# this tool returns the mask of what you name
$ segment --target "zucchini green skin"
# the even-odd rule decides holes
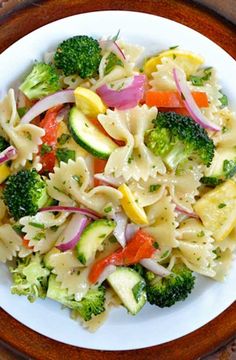
[[[70,111],[68,123],[68,128],[75,142],[92,155],[101,159],[108,159],[111,154],[117,147],[117,146],[109,137],[105,135],[88,119],[86,117],[82,112],[75,107],[73,107]]]
[[[123,304],[127,309],[130,314],[135,315],[139,312],[147,301],[147,297],[145,287],[145,281],[138,272],[133,269],[126,267],[117,267],[116,271],[109,275],[107,279],[110,285],[117,294],[121,300]],[[141,290],[139,293],[139,297],[137,300],[134,295],[134,290],[137,285],[141,285]]]
[[[76,246],[77,257],[80,262],[84,265],[88,265],[88,263],[93,262],[96,252],[101,245],[108,236],[112,233],[116,226],[115,221],[106,219],[100,219],[91,223],[86,227],[81,236],[79,241]]]

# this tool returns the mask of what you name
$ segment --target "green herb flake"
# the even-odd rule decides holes
[[[145,282],[143,280],[139,281],[132,289],[132,292],[136,302],[138,303],[141,297],[142,297],[143,291],[145,287]]]
[[[176,54],[173,54],[172,58],[173,56],[173,60],[175,60],[177,56]]]
[[[54,232],[56,232],[58,230],[59,226],[55,225],[51,226],[50,229]]]
[[[19,235],[22,236],[23,234],[22,230],[24,226],[19,224],[15,224],[12,226],[13,230]]]
[[[131,163],[134,159],[133,155],[131,155],[128,159],[128,164],[132,164]]]
[[[40,153],[43,157],[44,155],[51,152],[52,151],[52,147],[48,145],[45,143],[46,144],[42,144],[40,152]]]
[[[229,130],[230,129],[225,126],[223,126],[222,129],[222,134],[224,134],[228,132]]]
[[[61,145],[65,145],[67,141],[71,138],[71,135],[69,134],[63,133],[57,140],[58,144]]]
[[[18,114],[21,119],[24,115],[25,115],[28,110],[26,107],[21,107],[17,109]]]
[[[159,245],[158,242],[154,242],[153,245],[153,246],[155,249],[159,249]]]
[[[210,67],[206,68],[205,68],[203,72],[204,72],[204,75],[202,76],[190,75],[189,79],[195,87],[196,86],[203,86],[205,81],[209,80],[211,76],[212,72],[212,68]]]
[[[73,150],[71,150],[67,148],[61,148],[56,150],[56,156],[58,161],[61,162],[61,161],[65,163],[69,163],[68,162],[70,159],[74,161],[75,161],[75,151]]]
[[[203,230],[197,233],[197,237],[204,237],[205,235],[204,231]]]
[[[75,175],[73,175],[72,178],[77,182],[79,186],[82,186],[82,181],[81,176]]]
[[[225,175],[226,179],[232,178],[236,173],[236,157],[235,160],[224,160],[223,165],[223,171]]]
[[[160,184],[153,184],[149,186],[149,192],[154,192],[158,190],[161,186]]]
[[[40,232],[38,233],[34,236],[33,240],[38,241],[39,241],[44,238],[45,238],[45,236],[44,232]]]
[[[226,95],[221,92],[222,96],[222,97],[219,98],[219,100],[221,103],[221,108],[223,108],[227,106],[228,104],[228,99]]]
[[[227,206],[225,203],[220,203],[218,206],[219,209],[223,208]]]
[[[107,60],[107,62],[104,71],[104,75],[106,75],[110,73],[115,67],[116,66],[120,66],[124,67],[124,65],[122,61],[115,54],[111,52],[108,56],[106,60]]]
[[[104,208],[104,212],[107,213],[111,212],[112,210],[112,206],[107,206],[109,207]]]
[[[166,258],[169,254],[169,250],[167,250],[161,255],[161,259]]]
[[[44,224],[40,223],[33,222],[29,222],[29,225],[33,227],[41,229],[45,229],[45,228]]]
[[[179,45],[175,45],[177,46],[173,46],[169,47],[169,50],[171,50],[175,49],[179,47]]]
[[[106,237],[106,234],[102,234],[98,237],[100,238],[101,238],[101,239]]]
[[[117,240],[115,236],[113,235],[109,237],[109,242],[112,243],[117,243]]]

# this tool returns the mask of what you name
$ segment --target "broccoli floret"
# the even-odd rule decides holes
[[[214,154],[215,147],[213,142],[209,137],[205,129],[199,126],[195,121],[188,117],[177,114],[173,112],[169,112],[163,113],[159,112],[156,119],[154,121],[154,128],[146,132],[145,138],[145,142],[148,148],[156,155],[161,156],[167,165],[172,169],[176,168],[180,163],[192,157],[200,159],[200,162],[208,166],[211,164]]]
[[[94,39],[85,35],[78,35],[80,36],[75,36],[64,41],[59,45],[54,56],[55,66],[63,71],[66,76],[70,75],[77,74],[82,78],[91,78],[98,72],[98,68],[101,60],[101,49],[97,40]]]
[[[6,139],[4,137],[0,136],[0,153],[4,151],[6,148],[10,146],[10,145]]]
[[[22,217],[28,215],[35,215],[39,209],[47,202],[48,198],[46,190],[46,183],[37,172],[34,168],[33,170],[22,170],[15,174],[10,176],[6,182],[6,185],[3,194],[4,201],[10,213],[14,218],[16,220],[18,220]]]
[[[233,177],[236,173],[236,150],[234,149],[227,149],[223,148],[221,149],[217,149],[217,150],[211,166],[206,173],[206,176],[202,177],[200,180],[202,184],[212,187],[214,187],[218,185],[224,181]]]
[[[50,271],[44,267],[42,260],[39,254],[32,254],[24,258],[17,258],[15,266],[9,268],[12,274],[13,284],[11,287],[12,294],[22,295],[26,296],[30,302],[34,302],[38,298],[45,298],[47,290],[48,284],[48,278]]]
[[[154,273],[150,271],[146,271],[145,277],[146,283],[147,298],[150,304],[154,304],[162,308],[165,307],[169,307],[173,305],[178,301],[185,300],[192,290],[194,286],[195,278],[190,270],[183,264],[179,263],[174,266],[172,270],[172,274],[168,276],[163,278],[154,274]]]
[[[86,321],[90,320],[94,316],[98,315],[106,310],[104,306],[105,302],[105,287],[103,286],[95,287],[90,289],[84,297],[79,301],[75,299],[74,295],[68,295],[68,289],[62,289],[60,283],[56,279],[55,275],[51,274],[49,280],[48,286],[47,297],[59,302],[65,306],[77,311],[82,318]]]
[[[90,320],[92,317],[100,314],[105,311],[104,302],[105,304],[105,287],[103,286],[98,286],[100,287],[90,289],[82,300],[79,302],[78,311],[81,317],[86,321]]]
[[[19,88],[30,100],[36,99],[40,99],[57,91],[60,89],[59,78],[55,68],[51,65],[43,63],[37,63],[33,68],[30,74],[26,78]]]

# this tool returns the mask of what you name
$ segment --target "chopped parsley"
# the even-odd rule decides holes
[[[77,182],[79,186],[82,186],[82,183],[81,176],[75,175],[71,177]]]
[[[119,65],[117,66],[122,66],[122,67],[124,66],[121,60],[121,59],[118,58],[115,54],[111,52],[108,56],[107,58],[107,62],[104,70],[104,75],[106,75],[110,73],[115,67],[115,66]]]
[[[179,45],[175,45],[177,46],[173,46],[169,47],[169,50],[171,50],[175,49],[179,47]]]
[[[65,145],[67,141],[71,138],[71,135],[69,134],[63,133],[57,140],[58,144],[61,145]]]
[[[224,203],[220,203],[218,206],[219,209],[226,207],[226,204]]]
[[[223,170],[225,174],[226,179],[228,179],[232,177],[236,174],[236,157],[235,160],[224,160],[223,165]]]
[[[56,156],[58,161],[61,162],[61,161],[67,163],[70,159],[74,161],[75,161],[75,151],[73,150],[71,150],[67,148],[60,148],[56,150]]]
[[[160,184],[153,184],[149,186],[149,192],[154,192],[158,190],[161,186]]]
[[[219,99],[221,103],[221,108],[223,108],[227,106],[228,104],[228,100],[227,96],[220,91],[222,95],[223,96],[219,98]]]
[[[203,230],[201,231],[198,233],[197,232],[197,237],[204,237],[205,234]]]
[[[111,212],[112,210],[112,206],[107,206],[109,207],[104,208],[104,212],[107,213]]]
[[[17,109],[18,114],[21,119],[24,115],[25,115],[28,110],[26,107],[21,107]]]
[[[189,79],[195,87],[196,86],[203,86],[205,81],[209,80],[211,76],[212,73],[211,70],[213,68],[209,67],[203,70],[204,74],[203,76],[190,75]]]
[[[52,151],[52,147],[45,143],[46,144],[42,144],[41,148],[40,153],[42,156],[46,154],[51,152]]]
[[[36,228],[45,229],[45,228],[44,224],[33,222],[29,222],[29,225],[35,227]]]

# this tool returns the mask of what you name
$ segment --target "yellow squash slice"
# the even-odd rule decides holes
[[[135,200],[134,196],[129,188],[126,184],[122,184],[118,189],[122,194],[123,196],[121,200],[121,204],[127,216],[136,224],[148,224],[148,220],[145,212],[143,208],[139,206],[137,202]]]
[[[10,170],[8,166],[6,164],[2,164],[1,166],[0,164],[0,184],[1,184],[7,179],[10,174]]]
[[[99,96],[93,91],[89,89],[81,87],[77,87],[74,92],[76,104],[77,109],[81,110],[81,112],[87,116],[96,118],[99,114],[102,114],[106,112],[106,107]]]
[[[200,56],[191,52],[182,50],[175,49],[171,49],[162,52],[156,56],[149,59],[147,61],[144,66],[144,73],[150,78],[152,73],[157,71],[157,70],[156,66],[162,63],[162,59],[165,58],[169,58],[174,60],[176,64],[182,68],[186,74],[188,76],[195,73],[198,69],[203,63],[204,59]]]
[[[218,186],[214,189],[205,194],[202,198],[197,201],[194,207],[195,210],[198,215],[207,229],[211,230],[216,241],[222,241],[226,238],[236,225],[236,184],[233,180],[229,180],[224,183]]]

